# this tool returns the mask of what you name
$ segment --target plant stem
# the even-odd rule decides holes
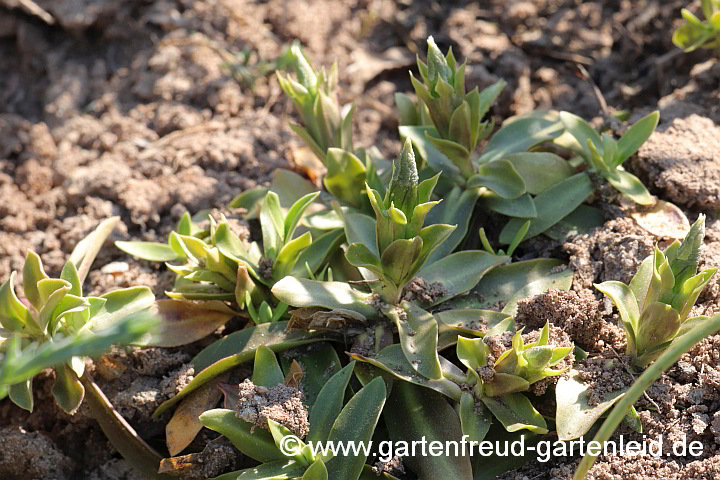
[[[656,380],[662,376],[663,372],[674,364],[692,347],[706,337],[720,331],[720,315],[717,315],[700,324],[689,332],[678,338],[676,343],[669,348],[641,375],[624,396],[615,406],[593,439],[601,444],[609,440],[632,406]],[[584,480],[597,457],[587,453],[575,471],[574,480]]]

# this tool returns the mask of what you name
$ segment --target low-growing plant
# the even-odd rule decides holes
[[[685,21],[681,26],[677,28],[672,37],[673,43],[687,52],[693,51],[699,48],[706,49],[720,49],[720,1],[716,0],[702,0],[702,9],[705,20],[701,20],[695,15],[687,9],[683,8],[681,12]]]
[[[612,300],[620,315],[625,332],[627,343],[626,354],[630,359],[626,367],[630,374],[639,373],[674,345],[708,320],[706,316],[688,317],[699,295],[717,271],[713,268],[697,273],[705,227],[705,216],[700,216],[682,242],[676,240],[664,251],[656,248],[653,254],[644,260],[629,285],[616,281],[609,281],[596,285],[597,289],[604,293]],[[588,394],[588,386],[576,372],[571,372],[568,378],[560,381],[556,389],[558,407],[557,420],[558,435],[561,439],[570,440],[584,435],[601,415],[622,399],[630,387],[626,387],[606,394],[600,401],[590,405]],[[607,366],[622,361],[619,359],[605,359]]]
[[[560,117],[566,129],[577,142],[565,144],[577,152],[584,158],[592,172],[596,173],[609,182],[615,189],[635,202],[642,205],[652,205],[655,201],[646,188],[638,178],[625,170],[621,165],[639,150],[655,130],[659,120],[659,112],[655,111],[633,124],[621,138],[617,141],[606,133],[600,134],[588,123],[581,118],[568,112],[561,112]]]

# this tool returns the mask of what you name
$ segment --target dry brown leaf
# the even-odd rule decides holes
[[[640,227],[657,237],[675,239],[683,239],[690,229],[690,222],[680,208],[669,202],[658,200],[656,204],[651,209],[643,211],[630,213],[632,217]]]
[[[285,385],[292,388],[300,389],[300,384],[303,379],[305,375],[304,369],[300,363],[293,359],[290,368],[290,370],[286,376],[285,381]]]
[[[182,400],[166,428],[166,441],[170,455],[175,456],[189,446],[204,426],[197,418],[204,412],[215,407],[222,397],[222,393],[217,386],[219,382],[225,382],[230,378],[228,373],[219,378],[202,386]],[[168,469],[172,465],[168,464]]]

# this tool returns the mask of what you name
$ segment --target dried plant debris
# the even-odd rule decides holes
[[[300,438],[304,438],[309,433],[308,409],[303,403],[303,394],[298,390],[281,384],[270,388],[254,385],[251,380],[247,379],[239,385],[237,402],[235,406],[236,416],[258,427],[268,429],[268,419],[272,420],[287,428]]]

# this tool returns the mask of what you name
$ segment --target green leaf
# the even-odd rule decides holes
[[[8,392],[10,400],[18,406],[32,413],[34,405],[32,385],[32,378],[27,379],[27,380],[14,384],[10,386]]]
[[[116,322],[130,315],[152,307],[155,301],[155,298],[151,290],[147,287],[131,287],[113,291],[100,296],[100,298],[105,299],[105,303],[98,313],[86,324],[85,328],[93,331],[110,327]]]
[[[287,457],[277,448],[272,436],[267,430],[255,427],[251,424],[237,417],[233,410],[221,409],[213,409],[200,414],[199,419],[204,426],[221,434],[228,438],[239,451],[257,461],[262,462],[287,461]]]
[[[260,220],[262,232],[264,253],[265,257],[269,258],[274,260],[285,241],[289,240],[284,237],[285,228],[283,215],[278,195],[274,191],[269,191],[261,208],[260,213]]]
[[[375,378],[350,399],[335,420],[328,436],[328,442],[333,442],[337,445],[341,442],[347,443],[353,441],[357,444],[368,444],[371,440],[385,403],[387,393],[385,383],[382,378]],[[359,456],[335,456],[326,463],[329,477],[335,479],[357,480],[361,474],[367,457]]]
[[[158,416],[198,388],[223,373],[239,365],[254,359],[257,348],[263,345],[277,352],[314,342],[325,340],[327,336],[301,331],[286,333],[288,322],[275,322],[248,328],[238,331],[224,337],[202,350],[191,362],[198,373],[192,381],[179,393],[159,406],[153,416]]]
[[[463,181],[458,167],[453,164],[451,160],[434,145],[429,139],[431,137],[435,138],[440,136],[435,128],[430,126],[399,126],[399,132],[400,136],[403,140],[407,138],[411,138],[415,152],[429,164],[434,171],[442,171],[444,176],[457,179],[458,184]]]
[[[66,365],[60,365],[55,369],[56,377],[52,389],[52,394],[57,404],[68,414],[74,414],[80,406],[84,398],[85,393],[85,389],[73,370]]]
[[[536,433],[543,434],[548,432],[547,423],[543,417],[532,405],[526,396],[521,393],[511,393],[498,397],[483,397],[482,400],[495,417],[500,421],[508,432],[514,432],[522,429],[526,429]]]
[[[299,478],[306,471],[305,467],[295,461],[289,461],[286,459],[262,464],[256,467],[246,469],[241,471],[228,473],[215,478],[211,480],[287,480]]]
[[[418,259],[423,249],[423,237],[417,236],[412,239],[399,239],[392,242],[383,252],[381,256],[382,274],[396,285],[401,286],[412,278],[414,262]]]
[[[307,437],[308,442],[325,442],[327,439],[334,421],[338,416],[342,409],[344,403],[345,393],[354,369],[356,363],[354,360],[337,373],[324,385],[310,411],[309,421],[310,425],[310,431]]]
[[[297,277],[304,277],[308,275],[307,268],[312,272],[318,272],[328,260],[330,256],[334,254],[345,240],[345,232],[341,229],[336,229],[328,232],[313,240],[312,244],[303,250],[298,257],[293,270],[290,275]]]
[[[286,243],[278,253],[273,266],[273,278],[278,280],[284,277],[290,273],[294,267],[302,251],[310,246],[312,242],[312,236],[310,232],[305,232],[304,234]]]
[[[503,159],[511,163],[520,176],[524,181],[527,192],[534,195],[541,193],[556,184],[573,175],[575,172],[566,160],[553,153],[547,152],[526,152],[509,155]]]
[[[328,480],[328,472],[326,467],[324,463],[320,460],[316,460],[305,472],[302,477],[302,480]]]
[[[605,223],[605,219],[603,211],[599,209],[585,204],[581,204],[569,214],[544,232],[543,234],[554,240],[563,241],[563,242],[571,236],[587,233],[593,229],[601,226]]]
[[[637,300],[632,290],[626,285],[617,281],[607,281],[600,284],[593,285],[599,290],[610,298],[620,314],[622,320],[627,334],[628,346],[628,352],[634,355],[637,350],[635,339],[636,332],[638,331],[638,322],[640,315]]]
[[[373,365],[399,379],[434,390],[459,402],[462,391],[459,386],[446,378],[442,378],[438,380],[430,379],[419,374],[411,365],[408,361],[404,353],[400,344],[394,344],[385,348],[373,356],[367,356],[351,353],[351,358]],[[444,374],[447,373],[453,376],[464,376],[464,374],[460,369],[450,362],[442,357],[440,357],[441,368]]]
[[[81,284],[84,282],[97,255],[100,251],[106,240],[120,221],[120,217],[116,216],[102,221],[95,230],[77,244],[73,251],[69,260],[76,265],[78,265],[78,274]]]
[[[441,224],[456,225],[457,227],[446,241],[439,245],[430,257],[427,263],[431,264],[440,259],[445,257],[457,248],[466,236],[470,220],[476,203],[480,195],[480,191],[477,189],[466,190],[459,187],[454,187],[449,193],[445,195],[443,201],[430,211],[426,218],[426,225]]]
[[[313,407],[320,392],[332,376],[341,370],[342,364],[334,347],[329,342],[320,342],[304,348],[296,348],[289,354],[280,356],[280,362],[286,377],[291,373],[291,367],[293,362],[299,363],[303,370],[304,375],[299,384],[304,395],[304,403],[310,407]]]
[[[360,243],[366,246],[375,256],[379,258],[379,254],[377,249],[376,234],[376,223],[374,218],[363,214],[355,213],[347,213],[345,216],[345,232],[348,244]]]
[[[569,290],[572,284],[573,278],[573,269],[567,268],[559,271],[550,273],[544,278],[529,282],[517,291],[507,300],[502,312],[506,314],[514,316],[517,312],[517,303],[521,300],[541,294],[551,289]]]
[[[0,326],[11,331],[21,332],[25,329],[28,322],[33,321],[27,308],[17,297],[14,291],[14,284],[16,272],[12,271],[7,281],[0,286]],[[44,303],[39,292],[38,297],[41,302]]]
[[[429,284],[438,283],[442,284],[444,294],[429,305],[423,305],[423,307],[429,307],[440,304],[475,287],[487,273],[497,266],[509,261],[509,257],[500,255],[493,255],[487,252],[467,250],[454,253],[424,267],[415,276],[422,278]]]
[[[82,285],[76,268],[72,261],[68,261],[64,266],[61,272],[60,278],[66,281],[71,285],[71,289],[69,290],[68,294],[76,296],[81,297],[83,293],[82,290]]]
[[[564,180],[535,197],[534,202],[538,217],[534,218],[524,239],[531,238],[543,232],[575,210],[593,191],[593,187],[589,177],[586,173],[582,172]],[[523,227],[525,220],[513,217],[501,231],[499,239],[502,244],[510,244],[518,230]]]
[[[616,170],[613,176],[606,177],[609,183],[616,189],[640,205],[651,205],[655,203],[655,199],[649,192],[642,182],[635,176],[630,173],[623,170]]]
[[[388,316],[393,319],[398,329],[401,346],[406,357],[412,368],[425,377],[431,379],[439,379],[443,376],[437,351],[438,329],[437,323],[431,314],[408,302],[403,302],[402,307],[406,315],[406,319],[402,319],[395,310],[390,310]]]
[[[525,219],[538,217],[537,211],[532,197],[528,194],[524,194],[512,200],[505,199],[489,192],[481,197],[480,202],[483,207],[503,215],[511,217],[519,217]]]
[[[702,28],[690,23],[687,23],[676,29],[673,35],[672,40],[675,45],[683,49],[688,53],[693,51],[707,43],[712,38],[713,33],[710,29]]]
[[[659,111],[655,111],[636,122],[627,131],[617,142],[618,151],[613,161],[612,167],[620,166],[626,160],[639,150],[639,149],[650,137],[658,125],[660,115]]]
[[[469,435],[469,442],[479,442],[483,441],[489,430],[492,423],[492,415],[482,402],[476,402],[472,394],[468,393],[463,393],[461,399],[458,412],[460,420],[463,435]]]
[[[556,112],[550,111],[537,111],[529,114],[515,116],[505,120],[502,127],[493,135],[488,144],[483,155],[478,160],[479,164],[483,164],[504,158],[508,155],[527,151],[532,147],[551,140],[561,135],[565,129]]]
[[[467,182],[467,188],[473,188],[486,187],[502,198],[509,199],[514,199],[526,192],[526,186],[523,179],[510,162],[506,160],[497,160],[486,164],[483,164],[477,167],[477,173],[470,177]]]
[[[365,195],[362,191],[366,181],[367,173],[366,167],[360,159],[352,153],[338,148],[329,148],[327,154],[325,163],[329,171],[323,181],[327,190],[339,200],[357,208],[362,208],[366,203],[366,199]]]
[[[296,228],[304,213],[310,205],[320,194],[320,192],[314,192],[306,195],[301,198],[294,203],[288,212],[284,222],[284,238],[286,242],[293,237]]]
[[[396,443],[400,441],[412,442],[424,439],[428,442],[442,442],[453,441],[460,442],[463,434],[461,425],[457,414],[444,398],[434,391],[405,382],[395,382],[385,410],[385,420],[391,439]],[[472,470],[469,457],[455,454],[437,456],[421,455],[419,451],[413,456],[407,456],[402,459],[421,479],[435,479],[444,478],[456,480],[472,480]]]
[[[681,324],[681,319],[679,313],[669,305],[659,302],[654,302],[645,306],[638,320],[638,325],[636,333],[636,342],[638,355],[642,355],[649,350],[673,339],[679,331]]]
[[[584,158],[588,161],[591,157],[591,152],[588,146],[588,141],[592,142],[597,149],[599,149],[599,153],[602,157],[603,149],[603,142],[600,135],[590,124],[580,117],[571,113],[564,111],[560,113],[560,118],[567,131],[574,137],[578,144],[574,150],[578,151],[583,154]]]
[[[135,257],[149,261],[164,262],[174,261],[183,259],[185,257],[177,253],[170,245],[152,242],[138,242],[116,241],[115,244],[119,249]]]
[[[369,302],[373,295],[353,289],[348,283],[338,282],[323,282],[304,279],[298,279],[291,277],[285,277],[273,286],[272,293],[277,299],[289,305],[300,308],[304,307],[319,306],[330,309],[342,308],[354,311],[369,318],[374,318],[378,316],[377,310]]]
[[[504,330],[504,326],[512,327],[509,331],[514,331],[514,322],[509,314],[492,310],[472,309],[454,309],[437,312],[433,315],[439,323],[441,332],[444,327],[454,330],[465,336],[476,336],[483,337],[491,331],[496,331],[497,328]]]
[[[450,119],[449,130],[449,138],[465,147],[469,151],[473,150],[475,146],[473,142],[473,125],[471,119],[471,111],[470,106],[467,101],[463,101],[453,112]]]
[[[504,266],[499,266],[488,272],[468,295],[455,298],[443,304],[443,308],[487,308],[501,301],[506,302],[517,295],[517,293],[531,283],[536,282],[541,282],[549,278],[552,279],[552,272],[563,265],[562,261],[554,259],[537,259],[517,262]],[[556,282],[550,282],[546,283],[546,288],[553,288]]]
[[[628,389],[627,387],[607,394],[599,404],[591,406],[588,402],[588,386],[581,381],[577,371],[570,371],[567,378],[560,378],[556,386],[557,411],[556,416],[556,429],[560,439],[565,441],[579,438],[589,431],[596,421],[608,410],[621,399]]]
[[[28,300],[38,311],[43,307],[37,287],[37,283],[42,280],[49,278],[44,271],[41,259],[36,253],[31,250],[28,250],[26,260],[23,269],[23,285],[25,296]]]
[[[260,345],[256,351],[253,371],[252,376],[252,382],[256,385],[269,388],[279,385],[284,384],[284,375],[275,355],[270,348]]]
[[[381,276],[383,272],[383,266],[380,260],[365,244],[359,243],[350,244],[345,255],[348,262],[352,265],[359,268],[364,268],[376,273]]]

